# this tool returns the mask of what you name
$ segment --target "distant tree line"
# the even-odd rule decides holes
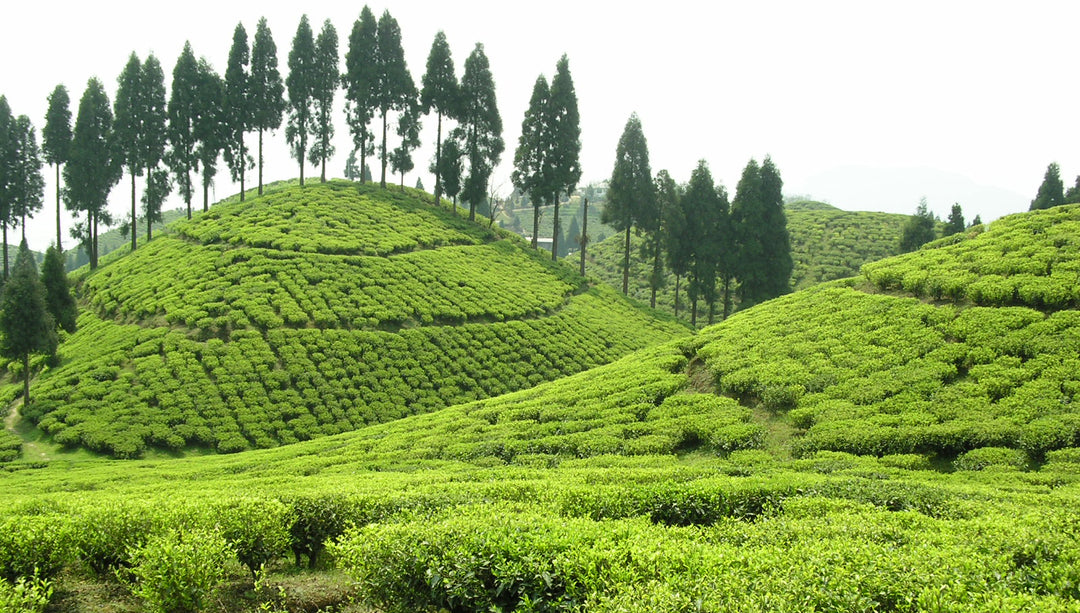
[[[654,308],[656,293],[666,280],[665,267],[676,275],[676,315],[682,282],[685,278],[693,325],[697,323],[699,302],[705,301],[710,324],[714,321],[718,305],[725,319],[732,312],[735,297],[744,308],[789,292],[793,265],[782,197],[782,178],[769,156],[760,165],[753,159],[746,165],[732,201],[723,186],[716,185],[705,160],[699,162],[686,185],[678,185],[666,170],[652,175],[647,144],[638,115],[630,116],[617,147],[615,163],[601,219],[624,234],[623,293],[628,291],[631,229],[646,234],[645,253],[652,259],[651,304]]]
[[[173,69],[170,92],[167,96],[164,70],[152,54],[143,59],[132,53],[119,78],[112,102],[99,78],[89,79],[72,123],[71,101],[65,85],[58,85],[50,95],[42,148],[38,149],[34,127],[27,116],[14,117],[3,95],[0,101],[0,225],[3,229],[5,272],[7,278],[7,233],[43,208],[43,163],[54,165],[57,179],[57,249],[62,248],[61,201],[78,219],[70,234],[86,247],[92,269],[98,267],[98,231],[114,222],[106,207],[110,191],[126,175],[131,179],[131,212],[123,228],[131,233],[131,249],[138,248],[133,225],[139,214],[137,178],[146,176],[141,201],[149,241],[154,223],[161,221],[161,206],[174,189],[184,201],[190,218],[197,185],[202,188],[203,211],[209,207],[209,192],[223,159],[245,200],[247,171],[258,168],[258,193],[263,194],[264,134],[285,125],[285,136],[304,185],[306,163],[318,167],[321,181],[326,181],[326,163],[334,153],[333,101],[338,88],[344,88],[348,126],[354,145],[346,175],[369,178],[368,158],[378,146],[381,187],[386,188],[388,168],[402,178],[416,166],[411,156],[420,143],[420,117],[434,111],[437,119],[436,158],[430,169],[435,175],[436,204],[445,194],[456,205],[458,196],[469,205],[469,219],[475,219],[477,207],[487,202],[490,176],[504,149],[493,77],[481,43],[468,57],[459,83],[444,32],[437,33],[419,90],[405,63],[400,27],[387,10],[378,20],[366,5],[350,31],[344,69],[339,65],[338,34],[327,20],[316,37],[306,15],[301,17],[287,60],[289,74],[283,79],[278,67],[277,49],[265,18],[259,20],[251,45],[243,24],[236,25],[223,78],[186,43]],[[393,118],[398,145],[391,148],[387,137]],[[257,155],[253,155],[246,136],[257,133]],[[456,123],[444,133],[444,120]],[[370,126],[377,118],[382,133]]]
[[[980,216],[976,215],[970,225],[966,225],[961,205],[957,202],[952,205],[949,215],[944,224],[930,211],[925,196],[920,201],[915,213],[904,224],[900,241],[900,252],[905,253],[917,250],[921,246],[938,238],[940,229],[940,237],[950,236],[962,232],[967,228],[982,224]]]
[[[1075,184],[1066,190],[1060,175],[1060,166],[1055,162],[1048,166],[1035,198],[1031,202],[1029,210],[1045,209],[1065,204],[1080,203],[1080,175],[1076,176]]]

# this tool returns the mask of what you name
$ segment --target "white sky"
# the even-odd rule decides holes
[[[541,2],[399,0],[391,4],[369,3],[377,17],[388,7],[401,26],[408,67],[419,83],[434,34],[445,30],[459,75],[475,42],[482,42],[492,65],[507,148],[493,182],[506,193],[521,120],[537,74],[551,77],[558,57],[567,52],[581,110],[583,184],[609,177],[617,141],[631,111],[641,115],[654,171],[667,168],[678,181],[686,180],[698,159],[707,159],[715,177],[732,191],[747,160],[771,154],[784,177],[787,193],[804,193],[815,176],[849,165],[877,168],[925,167],[965,176],[973,182],[1033,197],[1049,161],[1059,161],[1067,186],[1080,171],[1080,117],[1075,108],[1080,90],[1075,27],[1080,21],[1080,1],[831,1],[713,2],[674,0],[649,4],[553,0]],[[177,4],[141,2],[21,2],[4,8],[0,52],[0,90],[16,114],[28,114],[41,134],[48,95],[59,82],[71,92],[73,115],[89,77],[100,77],[113,98],[118,75],[132,50],[142,58],[152,51],[162,62],[168,86],[174,62],[186,39],[223,74],[234,26],[241,21],[252,38],[259,16],[266,16],[277,43],[282,74],[300,14],[306,10],[316,32],[328,17],[338,30],[341,56],[362,3],[307,4],[194,0]],[[46,206],[29,227],[32,248],[45,249],[54,233],[52,168],[46,168]],[[299,169],[289,158],[282,130],[268,140],[267,181],[295,177]],[[434,187],[426,168],[433,151],[434,117],[425,120],[424,147],[414,155],[426,188]],[[327,170],[340,177],[351,145],[343,115],[337,122],[337,153]],[[114,189],[110,207],[117,215],[130,208],[128,178]],[[236,192],[222,163],[213,200]],[[1014,210],[981,210],[978,203],[964,203],[969,217],[979,211],[985,220]],[[831,201],[842,208],[873,209],[875,203]],[[933,209],[943,216],[948,210],[929,194]],[[181,204],[174,195],[167,208]]]

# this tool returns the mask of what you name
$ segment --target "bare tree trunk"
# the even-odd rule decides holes
[[[60,177],[60,163],[55,164],[56,178],[56,249],[62,253],[61,228],[61,200]]]
[[[679,304],[680,288],[681,276],[677,274],[676,277],[675,295],[674,310],[674,314],[677,319],[679,312]]]
[[[263,196],[263,167],[264,163],[263,150],[263,131],[260,127],[259,132],[259,160],[258,165],[259,169],[258,176],[258,194]]]
[[[552,250],[552,260],[557,262],[558,255],[560,226],[559,211],[559,193],[554,194],[554,214],[553,227]]]
[[[239,135],[240,141],[240,154],[241,158],[240,173],[240,201],[245,202],[245,182],[246,160],[246,150],[244,146],[243,131],[241,131]]]
[[[131,251],[133,252],[137,249],[136,214],[136,182],[134,172],[131,172],[131,221],[130,225],[131,237]]]
[[[441,127],[442,115],[441,111],[437,113],[437,134],[436,151],[435,174],[434,199],[436,207],[441,205],[440,199],[442,194],[441,173]]]
[[[622,289],[624,296],[628,294],[629,262],[631,239],[631,229],[629,225],[627,226],[625,236],[625,243],[623,269],[623,284]]]
[[[387,130],[387,111],[382,111],[382,133],[381,156],[381,176],[380,185],[382,189],[386,189],[386,177],[387,157],[386,152]]]
[[[588,241],[587,228],[587,224],[588,216],[587,212],[588,204],[587,198],[583,198],[583,217],[582,228],[579,243],[581,249],[580,260],[580,272],[581,276],[585,277],[586,251],[586,246]]]

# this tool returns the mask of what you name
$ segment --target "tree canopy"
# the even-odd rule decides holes
[[[24,238],[21,243],[10,278],[0,294],[0,349],[0,355],[23,363],[24,402],[30,403],[29,387],[30,371],[29,358],[31,354],[55,354],[58,342],[54,322],[46,307],[44,288],[39,280],[36,265]]]
[[[121,166],[113,156],[112,139],[113,116],[109,99],[101,82],[95,78],[91,78],[81,99],[74,128],[70,159],[64,168],[64,177],[67,188],[66,206],[77,216],[86,215],[85,220],[76,226],[75,232],[82,240],[90,257],[90,268],[96,270],[98,263],[98,253],[97,244],[99,225],[111,223],[111,218],[107,210],[108,194],[121,177]]]
[[[903,226],[900,247],[901,252],[908,252],[913,251],[936,238],[936,217],[928,209],[926,199],[922,197],[915,214],[908,219]]]
[[[240,200],[245,201],[245,172],[253,166],[253,161],[247,150],[244,140],[244,134],[254,127],[254,115],[252,105],[252,77],[250,73],[251,57],[246,30],[241,22],[235,27],[224,79],[224,109],[223,154],[232,178],[240,183]]]
[[[293,158],[300,164],[300,185],[304,185],[304,169],[307,153],[309,136],[313,126],[314,97],[318,71],[314,35],[306,14],[301,17],[288,58],[289,73],[285,81],[288,92],[288,122],[286,128],[286,139],[290,146]]]
[[[443,188],[438,170],[441,166],[442,144],[442,122],[444,117],[452,118],[456,114],[460,95],[458,82],[455,74],[452,57],[445,33],[441,29],[436,35],[427,59],[426,70],[422,78],[422,88],[420,94],[420,103],[425,114],[435,111],[437,115],[435,169],[435,203],[440,204]]]
[[[1045,174],[1036,196],[1031,202],[1029,210],[1047,209],[1064,203],[1064,186],[1061,178],[1059,166],[1055,161],[1048,166]]]
[[[486,200],[489,180],[495,166],[499,163],[505,145],[502,135],[503,127],[497,104],[495,86],[489,63],[482,44],[478,43],[465,62],[461,86],[461,102],[459,124],[454,133],[463,144],[463,153],[468,162],[469,171],[462,184],[461,198],[469,204],[469,219],[474,220],[477,206]]]
[[[346,70],[342,77],[345,89],[346,105],[346,116],[355,149],[359,151],[359,175],[362,181],[367,174],[366,158],[370,152],[368,146],[374,141],[369,126],[374,117],[375,103],[375,89],[378,82],[376,60],[378,49],[378,22],[369,7],[365,5],[358,19],[354,22],[349,38],[349,48],[346,54]]]
[[[284,85],[278,69],[277,49],[265,17],[259,20],[251,50],[251,69],[248,93],[251,110],[252,123],[251,128],[258,132],[258,194],[263,195],[263,173],[264,169],[263,140],[264,132],[278,129],[281,124],[286,104],[284,98]]]
[[[649,162],[648,148],[639,117],[634,112],[628,120],[617,145],[615,162],[606,200],[602,212],[601,221],[612,226],[617,230],[625,233],[622,292],[626,295],[628,291],[630,240],[631,228],[636,227],[644,231],[652,230],[658,222],[655,188]]]
[[[326,182],[326,161],[336,152],[331,142],[334,135],[334,128],[332,115],[333,103],[341,78],[338,65],[338,38],[336,30],[327,18],[315,44],[315,65],[313,94],[314,110],[313,118],[314,140],[309,155],[309,162],[320,166],[320,182]]]
[[[48,107],[45,127],[42,132],[42,148],[44,156],[46,162],[55,166],[56,203],[56,245],[58,249],[62,249],[61,214],[61,186],[60,167],[68,161],[72,138],[70,99],[67,89],[63,84],[58,84],[48,98]]]

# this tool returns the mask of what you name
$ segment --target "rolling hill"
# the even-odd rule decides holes
[[[791,280],[792,288],[796,291],[824,282],[857,275],[862,264],[898,254],[903,224],[908,216],[888,213],[845,211],[824,203],[809,201],[799,201],[786,204],[786,211],[794,266]],[[623,256],[623,244],[620,236],[614,236],[589,248],[590,261],[587,266],[586,274],[593,275],[620,289],[622,281],[621,265]],[[631,250],[630,296],[647,304],[650,296],[648,281],[652,266],[640,257],[642,238],[631,235]],[[657,308],[667,312],[674,312],[675,278],[669,275],[665,286],[657,293]],[[680,298],[680,315],[689,320],[689,310],[684,293]]]
[[[143,573],[148,559],[174,552],[171,569],[197,564],[212,547],[185,548],[192,539],[224,549],[217,583],[186,585],[208,591],[217,584],[240,611],[281,602],[236,586],[248,565],[266,561],[266,581],[285,592],[333,583],[332,565],[352,581],[332,605],[351,601],[382,611],[452,610],[645,611],[1072,611],[1080,604],[1080,412],[1080,204],[1011,216],[909,253],[864,266],[862,276],[822,284],[755,306],[699,333],[647,348],[600,367],[527,389],[296,444],[232,455],[110,462],[58,455],[48,462],[12,462],[0,477],[6,496],[0,504],[0,577],[9,582],[35,571],[71,594],[92,593],[85,585],[111,580],[117,567]],[[59,572],[78,564],[97,570],[88,580]]]
[[[602,364],[641,347],[687,333],[681,325],[647,314],[604,287],[590,287],[569,268],[550,262],[507,234],[491,231],[424,203],[418,192],[385,191],[342,181],[305,187],[284,186],[243,203],[225,202],[190,221],[174,222],[171,232],[78,278],[84,307],[77,332],[62,345],[60,365],[45,372],[33,386],[34,403],[22,412],[59,443],[131,458],[151,448],[179,451],[192,446],[227,452],[294,442],[520,389]]]

